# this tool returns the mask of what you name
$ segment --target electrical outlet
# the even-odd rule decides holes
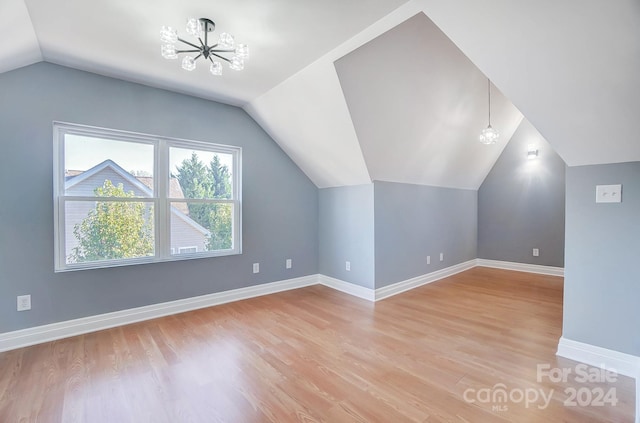
[[[442,262],[444,259],[444,253],[440,253],[440,261]]]
[[[427,264],[430,264],[431,263],[431,259],[430,256],[427,256]]]
[[[17,296],[17,311],[23,311],[30,310],[31,308],[31,297],[32,296],[28,295]]]
[[[292,259],[286,259],[286,266],[285,264],[286,269],[291,269],[292,267]]]
[[[539,257],[539,249],[537,248],[533,248],[533,249],[532,253],[534,257]]]
[[[259,263],[253,263],[253,273],[255,274],[259,273]]]
[[[351,265],[350,261],[346,261],[345,267],[346,269],[346,271],[350,271],[351,269]]]

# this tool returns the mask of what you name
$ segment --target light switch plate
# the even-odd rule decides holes
[[[596,203],[617,203],[621,202],[622,194],[621,196],[622,187],[621,183],[616,185],[596,185]]]

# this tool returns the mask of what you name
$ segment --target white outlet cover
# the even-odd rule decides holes
[[[534,248],[532,252],[532,253],[534,257],[538,257],[539,255],[539,250],[538,248]]]
[[[431,259],[430,256],[427,256],[427,264],[430,264],[431,263]]]
[[[350,261],[346,261],[346,266],[345,264],[346,271],[350,271],[351,269],[351,265]]]
[[[23,311],[30,310],[31,308],[31,297],[32,296],[28,295],[17,296],[17,311]]]
[[[620,203],[622,200],[622,187],[621,183],[616,185],[596,185],[596,203]]]
[[[291,269],[292,267],[292,261],[291,259],[287,259],[286,262],[286,269]]]
[[[253,272],[254,274],[259,273],[259,263],[253,263]]]

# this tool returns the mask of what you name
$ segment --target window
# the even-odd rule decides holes
[[[241,253],[241,186],[240,175],[241,149],[237,147],[183,140],[54,122],[54,190],[56,271],[72,270],[236,254]]]

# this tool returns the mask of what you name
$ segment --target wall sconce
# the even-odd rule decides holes
[[[528,148],[527,155],[527,159],[532,160],[530,159],[534,159],[538,157],[538,150],[535,145],[529,145]]]

